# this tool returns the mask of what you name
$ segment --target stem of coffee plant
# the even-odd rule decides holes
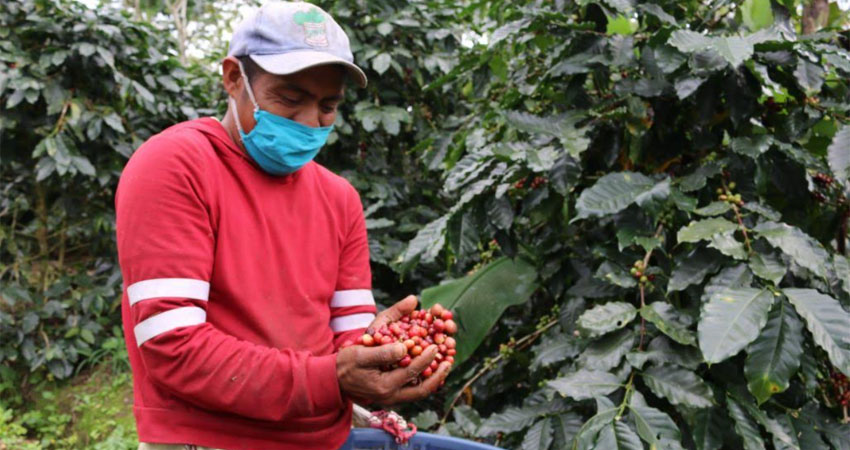
[[[641,316],[640,340],[639,343],[638,351],[643,351],[643,347],[646,330],[645,319]],[[645,284],[639,282],[640,302],[641,309],[645,306]],[[650,249],[645,254],[643,261],[643,267],[646,268],[652,255],[654,249]],[[663,230],[663,225],[659,224],[654,235],[655,238],[660,237]]]
[[[505,354],[501,353],[499,355],[486,363],[473,377],[469,379],[455,395],[451,403],[441,420],[441,425],[445,423],[451,412],[465,391],[480,378],[490,370],[500,363],[504,358]],[[513,345],[514,350],[520,350],[526,348],[543,333],[559,322],[557,316],[541,326],[535,331],[517,340]]]

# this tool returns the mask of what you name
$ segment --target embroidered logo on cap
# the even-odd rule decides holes
[[[322,12],[315,8],[311,8],[308,10],[300,11],[294,14],[294,22],[303,26],[305,30],[306,43],[314,47],[326,47],[329,45],[326,33],[325,22],[325,17]]]

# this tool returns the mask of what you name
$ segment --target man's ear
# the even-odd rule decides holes
[[[222,81],[225,89],[231,97],[237,98],[242,91],[244,82],[242,78],[238,60],[233,56],[228,56],[222,60]]]

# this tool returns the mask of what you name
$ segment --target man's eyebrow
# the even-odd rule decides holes
[[[317,97],[311,92],[295,84],[289,83],[283,82],[285,83],[278,84],[275,88],[282,89],[291,90],[311,98]],[[325,101],[330,100],[333,101],[338,101],[343,99],[343,95],[341,91],[340,93],[326,97],[325,97],[320,100]]]

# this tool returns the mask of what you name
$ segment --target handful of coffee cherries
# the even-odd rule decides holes
[[[383,368],[387,370],[409,366],[413,358],[421,354],[429,347],[433,345],[438,347],[438,352],[430,365],[420,375],[420,381],[431,376],[443,361],[453,364],[456,351],[456,341],[453,336],[457,331],[457,325],[453,318],[453,313],[439,304],[435,304],[429,309],[416,310],[407,315],[376,330],[370,329],[355,341],[347,341],[341,346],[361,345],[369,347],[393,344],[399,342],[404,344],[407,353],[396,365]]]

